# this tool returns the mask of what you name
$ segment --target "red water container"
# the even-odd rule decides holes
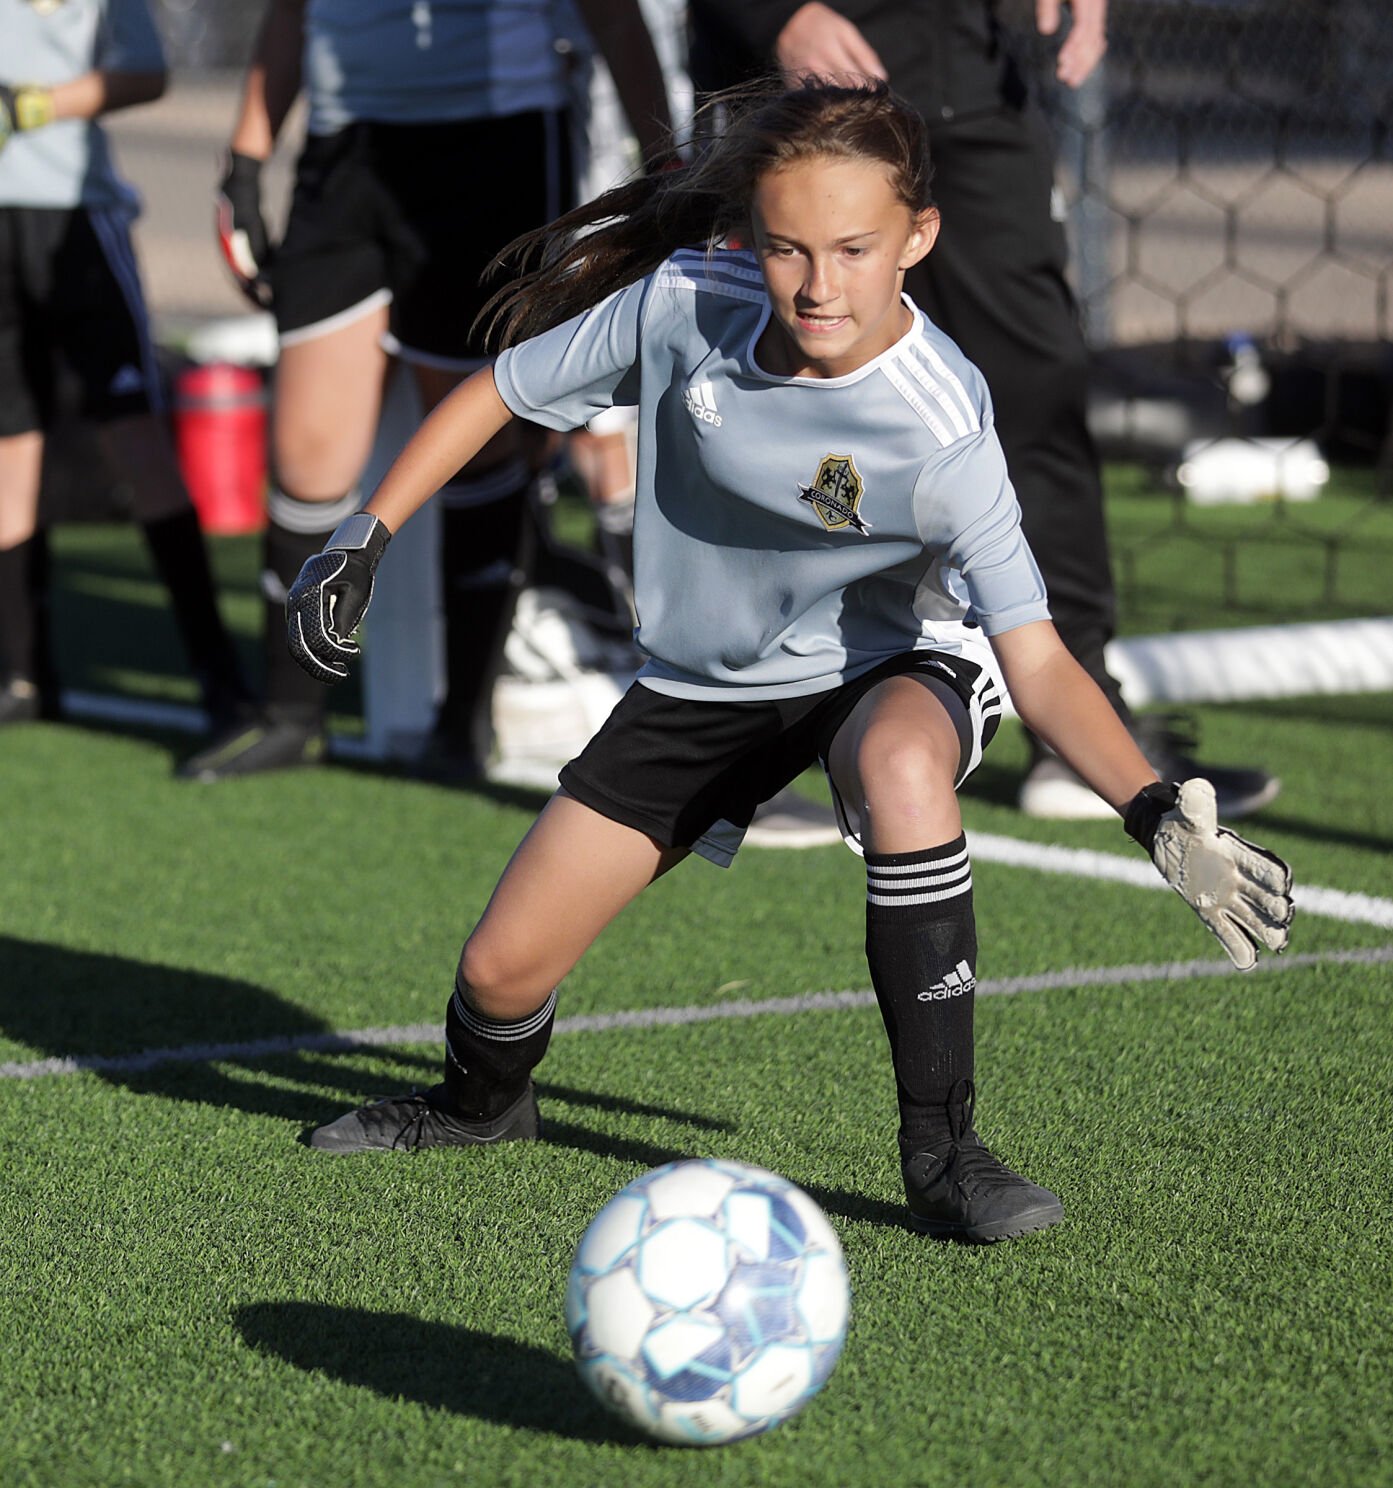
[[[265,526],[266,462],[266,396],[262,377],[254,369],[230,363],[212,363],[188,368],[176,377],[174,387],[174,432],[179,463],[203,530],[215,536],[260,532]]]

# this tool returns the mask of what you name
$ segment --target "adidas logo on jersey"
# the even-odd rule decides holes
[[[975,978],[966,961],[960,961],[954,970],[948,972],[945,977],[917,995],[919,1001],[945,1000],[960,996],[975,989]]]
[[[683,397],[684,404],[693,418],[719,428],[723,421],[717,410],[712,385],[708,382],[704,382],[684,390]]]

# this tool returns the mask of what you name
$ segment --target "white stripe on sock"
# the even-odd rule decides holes
[[[507,1022],[490,1019],[470,1008],[457,987],[451,1002],[458,1019],[470,1033],[483,1040],[503,1043],[520,1041],[540,1031],[554,1014],[557,994],[554,990],[540,1008],[527,1017],[516,1022]]]

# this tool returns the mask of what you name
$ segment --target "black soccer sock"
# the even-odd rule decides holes
[[[266,712],[273,720],[313,728],[322,727],[327,706],[327,687],[303,670],[290,653],[286,639],[285,597],[307,560],[318,553],[341,522],[359,509],[362,494],[355,488],[340,499],[322,502],[304,501],[273,486],[267,498],[268,523],[264,539],[262,585],[264,608],[263,646]]]
[[[492,746],[491,699],[517,597],[524,582],[530,559],[526,512],[527,470],[520,460],[476,478],[456,478],[441,490],[441,554],[445,620],[447,686],[436,728],[448,748],[482,766]]]
[[[38,615],[40,599],[37,570],[42,560],[45,539],[40,532],[0,553],[0,682],[12,679],[37,684],[44,669],[43,658],[39,655],[41,628]]]
[[[205,540],[193,507],[140,525],[157,572],[168,593],[191,667],[208,695],[211,691],[223,696],[246,694],[235,649],[217,608],[215,587]]]
[[[905,1157],[950,1139],[947,1101],[959,1081],[972,1081],[976,939],[970,863],[964,835],[947,844],[910,854],[865,854],[868,886],[866,951],[872,980],[891,1045],[901,1120],[900,1145]]]
[[[456,1113],[470,1120],[492,1120],[501,1114],[523,1094],[531,1072],[544,1056],[551,1037],[557,997],[554,990],[537,1010],[516,1021],[502,1021],[485,1016],[470,1004],[466,987],[457,975],[455,991],[447,1009],[446,1032],[445,1085],[449,1102]]]

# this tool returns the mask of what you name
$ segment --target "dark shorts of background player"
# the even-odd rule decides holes
[[[0,205],[0,438],[48,429],[60,407],[98,421],[142,413],[162,405],[153,348],[126,216],[116,211]]]
[[[507,279],[502,275],[480,282],[495,254],[511,240],[554,219],[571,201],[570,157],[564,118],[556,113],[530,112],[499,118],[417,124],[354,123],[331,135],[309,137],[300,156],[287,229],[269,269],[278,328],[283,341],[306,340],[348,321],[379,298],[390,301],[390,347],[409,361],[464,371],[483,362],[487,350],[471,327],[486,301]]]
[[[560,772],[560,786],[571,796],[606,817],[645,833],[662,845],[689,847],[721,866],[728,866],[758,805],[771,798],[815,762],[824,762],[837,730],[870,687],[891,676],[912,672],[947,683],[964,702],[969,720],[955,785],[974,769],[999,724],[1000,702],[994,679],[976,663],[948,652],[916,651],[895,656],[835,689],[806,696],[764,701],[712,701],[669,697],[635,682],[585,749]],[[842,822],[849,845],[855,844]]]

